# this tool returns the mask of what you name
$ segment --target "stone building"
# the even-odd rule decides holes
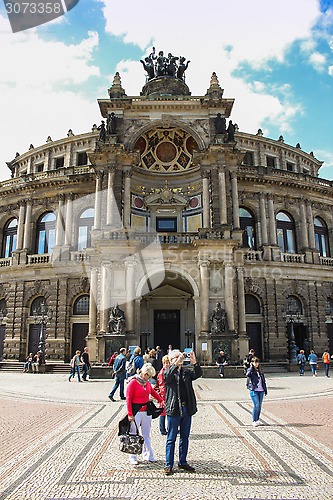
[[[78,135],[69,130],[66,138],[30,148],[7,164],[13,176],[0,184],[1,277],[0,282],[0,358],[21,360],[44,345],[47,361],[68,361],[74,350],[87,344],[92,361],[103,362],[121,345],[194,347],[200,360],[210,363],[222,347],[234,363],[241,360],[251,346],[263,361],[293,361],[297,347],[314,348],[319,356],[328,346],[333,353],[332,319],[333,315],[332,257],[333,241],[333,183],[318,177],[321,162],[311,154],[285,143],[282,136],[277,140],[265,138],[260,130],[255,134],[241,132],[230,120],[234,99],[225,98],[217,77],[213,72],[207,92],[201,96],[192,96],[182,74],[150,76],[139,96],[127,96],[117,72],[106,98],[98,100],[103,121],[90,132]],[[118,303],[126,318],[119,330],[111,328],[110,313]]]

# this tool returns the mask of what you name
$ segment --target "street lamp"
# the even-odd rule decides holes
[[[45,364],[46,344],[46,326],[48,322],[52,317],[52,312],[51,308],[46,305],[44,300],[39,306],[33,310],[33,312],[35,323],[39,322],[41,326],[40,331],[39,339],[38,350],[41,354],[41,364]]]
[[[287,322],[290,326],[289,333],[289,360],[290,364],[297,364],[297,355],[295,337],[294,327],[294,323],[300,321],[301,313],[295,301],[292,297],[288,297],[287,302],[286,313],[285,311],[284,316],[287,320]]]
[[[190,329],[186,329],[185,332],[185,336],[187,340],[186,343],[188,349],[190,346],[190,338],[192,334],[191,330]]]

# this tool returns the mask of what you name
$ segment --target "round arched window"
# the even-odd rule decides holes
[[[276,216],[277,236],[277,242],[280,248],[281,252],[286,253],[296,253],[296,245],[295,228],[295,224],[293,219],[290,215],[285,212],[279,212]]]

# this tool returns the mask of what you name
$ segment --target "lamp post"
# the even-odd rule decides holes
[[[34,308],[33,312],[35,323],[39,322],[41,326],[40,327],[40,332],[39,339],[38,350],[41,354],[41,364],[45,364],[46,344],[46,326],[48,322],[52,317],[52,312],[51,308],[46,305],[45,301],[43,301],[38,308]]]
[[[3,306],[0,310],[0,361],[4,360],[3,359],[3,343],[5,335],[5,330],[7,319],[7,311],[5,306]]]
[[[287,302],[286,312],[284,314],[287,320],[287,322],[290,326],[289,331],[289,360],[290,364],[297,364],[297,353],[295,340],[294,323],[300,321],[301,314],[299,309],[294,302],[290,296]]]
[[[191,347],[190,346],[190,338],[192,334],[191,330],[190,329],[186,329],[185,331],[186,343],[187,348]]]

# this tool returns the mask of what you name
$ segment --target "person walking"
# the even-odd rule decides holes
[[[297,362],[299,366],[299,375],[302,376],[304,375],[305,364],[306,362],[306,358],[304,350],[300,350],[299,354],[297,356]]]
[[[69,380],[70,382],[73,377],[73,380],[76,372],[78,376],[78,382],[82,382],[81,378],[80,377],[81,355],[81,351],[80,350],[76,350],[76,354],[73,357],[71,361],[71,371],[69,376]]]
[[[128,365],[133,366],[133,369],[129,368],[127,371],[126,376],[127,379],[131,377],[137,373],[137,371],[141,369],[144,364],[144,361],[141,353],[142,353],[141,349],[138,345],[134,350],[133,353],[128,361]]]
[[[257,357],[253,357],[250,363],[250,367],[248,369],[246,373],[247,380],[246,385],[250,392],[250,396],[252,400],[253,404],[252,419],[252,425],[255,426],[261,425],[259,421],[264,395],[267,395],[267,388],[264,374],[261,368],[259,359]]]
[[[193,351],[189,354],[190,362],[193,366],[193,370],[188,368],[183,368],[184,356],[179,350],[173,350],[169,352],[170,367],[165,370],[164,377],[164,381],[166,389],[166,408],[168,432],[166,443],[166,462],[164,472],[167,476],[173,474],[174,458],[175,446],[178,430],[180,435],[179,442],[179,446],[178,469],[190,472],[195,472],[195,468],[189,465],[187,461],[187,457],[192,417],[197,411],[196,399],[193,387],[193,381],[201,377],[203,373],[201,367],[197,362],[195,354]]]
[[[222,379],[224,376],[224,368],[227,363],[227,358],[224,351],[222,349],[216,361],[216,365],[219,366],[219,374]]]
[[[316,377],[317,375],[317,364],[318,358],[316,354],[315,354],[313,350],[311,350],[309,355],[308,357],[308,361],[312,371],[313,377]]]
[[[164,404],[162,397],[155,391],[149,381],[149,380],[155,376],[155,370],[150,363],[145,363],[136,375],[133,376],[128,384],[126,392],[126,400],[128,419],[130,422],[130,432],[136,435],[136,425],[138,429],[141,426],[141,431],[144,441],[142,455],[143,460],[147,462],[156,462],[152,448],[150,435],[151,429],[152,416],[147,414],[147,404],[151,397],[157,400],[160,404]],[[130,455],[129,460],[132,465],[138,465],[138,459],[137,455]],[[135,427],[134,420],[136,424]]]
[[[325,351],[322,356],[323,361],[325,368],[325,373],[326,377],[329,377],[330,361],[329,351]]]
[[[90,364],[90,360],[89,356],[88,349],[89,348],[85,347],[82,354],[81,358],[82,364],[83,362],[82,375],[82,379],[87,382],[87,378],[88,372],[91,366]]]
[[[115,402],[114,395],[119,386],[120,390],[120,399],[125,400],[124,388],[124,384],[126,375],[126,367],[125,369],[126,361],[126,348],[124,347],[120,349],[119,354],[116,358],[113,365],[115,377],[115,382],[113,387],[108,397],[113,402]]]
[[[169,356],[165,355],[162,359],[162,368],[159,372],[156,378],[156,382],[155,389],[160,395],[165,403],[166,397],[166,390],[164,380],[164,375],[165,371],[170,365]],[[167,435],[166,425],[166,412],[164,408],[159,418],[159,428],[161,435]]]

